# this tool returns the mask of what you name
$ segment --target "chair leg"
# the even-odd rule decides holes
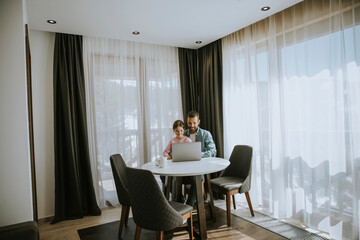
[[[186,186],[188,185],[184,184],[183,187],[184,187],[183,190],[183,194],[186,201],[187,198],[188,193],[187,195],[187,190]]]
[[[164,240],[164,231],[156,231],[156,239],[159,240]]]
[[[182,197],[184,196],[182,190],[183,183],[182,185],[183,178],[181,177],[176,177],[176,197],[175,201],[181,202],[182,201],[183,201]]]
[[[121,237],[124,225],[124,223],[127,224],[127,220],[126,218],[128,210],[131,207],[127,206],[122,206],[121,212],[121,216],[119,230],[118,236]]]
[[[212,186],[210,180],[210,174],[206,174],[205,177],[206,175],[206,180],[208,189],[208,193],[210,198],[209,201],[210,211],[211,217],[214,222],[216,222],[216,217],[214,204],[214,200]]]
[[[137,240],[141,239],[140,238],[141,232],[141,228],[138,226],[136,226],[136,230],[134,239]]]
[[[166,176],[165,179],[165,196],[168,201],[170,197],[170,194],[172,186],[172,177],[170,176]]]
[[[160,239],[158,240],[164,240],[164,231],[160,231]]]
[[[246,197],[250,211],[252,216],[254,217],[254,213],[251,202],[249,194],[249,192],[245,192]]]
[[[189,239],[192,240],[193,240],[193,222],[192,213],[190,213],[190,216],[187,221],[188,225]]]
[[[125,220],[125,224],[127,227],[129,215],[130,210],[130,206],[127,206],[126,216]]]
[[[207,197],[205,189],[205,179],[203,179],[202,182],[202,187],[203,199],[206,200],[207,200]],[[187,188],[185,187],[189,184],[184,184],[184,196],[186,200],[187,198],[187,194],[188,196],[187,192]]]
[[[205,177],[202,181],[202,185],[203,199],[206,200],[207,200],[207,197],[205,189]]]
[[[230,192],[226,192],[226,204],[227,220],[227,224],[229,228],[231,225],[231,197]]]
[[[234,209],[236,209],[235,195],[232,195],[233,205]]]

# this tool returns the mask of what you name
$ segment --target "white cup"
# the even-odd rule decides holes
[[[162,168],[166,167],[167,163],[167,157],[161,157],[159,160],[159,164],[160,168]]]

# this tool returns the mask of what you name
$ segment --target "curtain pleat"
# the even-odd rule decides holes
[[[101,213],[96,201],[91,173],[89,158],[85,102],[84,75],[82,53],[82,36],[79,36],[57,33],[55,38],[54,59],[54,116],[55,182],[55,217],[52,223],[70,219],[81,218],[86,215],[100,215]]]
[[[187,113],[192,110],[197,110],[200,108],[199,101],[199,90],[197,58],[197,54],[196,50],[191,49],[179,48],[178,52],[179,58],[180,83],[181,89],[181,93],[182,105],[183,109],[184,121],[186,121],[187,117]]]
[[[198,51],[200,90],[199,89],[200,107],[199,111],[201,118],[201,127],[211,132],[217,149],[217,157],[224,157],[223,126],[222,80],[222,49],[221,40],[218,40],[199,49]]]

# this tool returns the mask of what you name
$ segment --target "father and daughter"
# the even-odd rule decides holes
[[[163,156],[169,158],[167,159],[172,159],[171,149],[172,151],[172,144],[177,143],[197,142],[201,142],[201,158],[210,157],[216,157],[216,147],[210,132],[199,127],[200,122],[199,113],[195,111],[190,111],[187,116],[187,121],[188,129],[185,130],[185,124],[180,120],[176,120],[173,125],[173,131],[176,136],[170,140],[168,144],[163,153]],[[193,206],[196,200],[196,192],[194,178],[192,177],[186,177],[191,184],[189,192],[188,198],[185,203],[185,198],[181,195],[179,199],[183,203]],[[175,195],[176,195],[176,190],[175,178],[173,178],[172,187],[172,195],[173,199],[177,199]],[[165,178],[161,177],[162,182],[165,183]],[[202,174],[201,179],[205,178]]]

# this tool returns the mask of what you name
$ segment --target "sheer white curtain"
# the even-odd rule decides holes
[[[245,28],[222,39],[223,49],[223,76],[225,155],[229,156],[235,144],[248,144],[254,147],[252,188],[250,194],[254,204],[262,205],[264,210],[279,218],[297,219],[313,228],[328,232],[334,239],[359,239],[360,173],[360,1],[333,0],[329,1],[305,1],[262,21]]]
[[[151,161],[160,156],[172,136],[172,125],[175,120],[182,119],[182,110],[180,88],[178,56],[177,48],[116,40],[84,37],[84,68],[86,83],[88,126],[90,148],[94,182],[98,201],[102,208],[107,202],[116,203],[117,199],[109,158],[113,154],[120,153],[128,166],[139,167],[144,163]]]

